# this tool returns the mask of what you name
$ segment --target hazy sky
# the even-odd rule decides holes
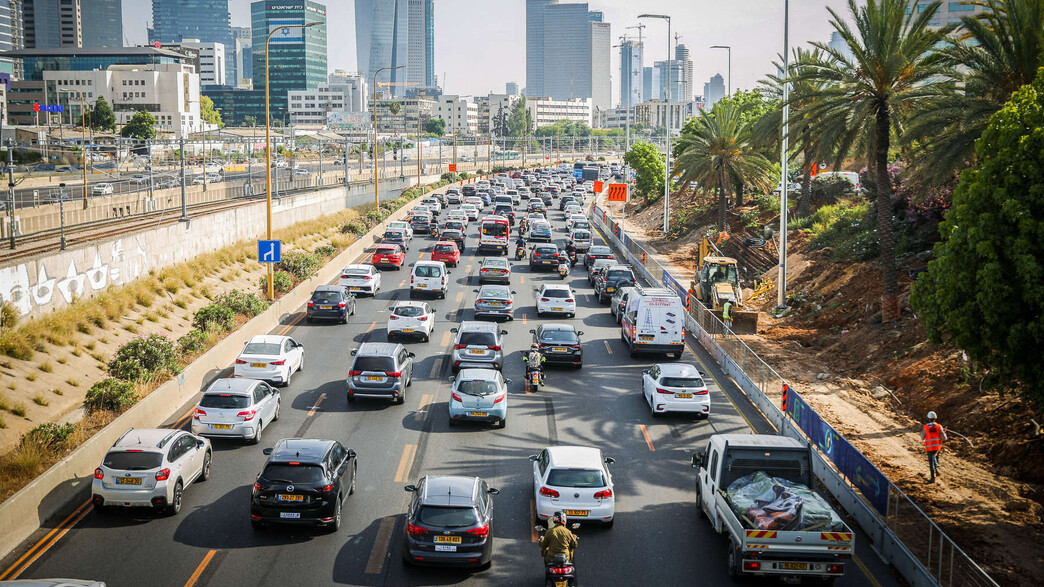
[[[752,88],[770,69],[771,61],[783,50],[783,0],[598,0],[588,2],[590,10],[601,10],[612,26],[613,44],[618,44],[620,35],[637,35],[638,30],[625,28],[636,25],[639,13],[660,13],[672,16],[672,29],[690,49],[694,64],[694,93],[702,95],[704,83],[717,72],[728,82],[726,50],[709,50],[710,45],[732,45],[732,88]],[[520,88],[525,86],[525,0],[435,0],[435,68],[447,92],[482,96],[491,91],[503,92],[505,81],[517,81]],[[811,41],[829,42],[831,29],[826,6],[846,14],[846,0],[794,0],[790,2],[790,46]],[[329,69],[357,70],[353,0],[328,0],[329,44]],[[125,36],[133,44],[147,43],[146,25],[151,19],[150,0],[123,0]],[[645,66],[667,57],[666,22],[661,20],[644,20]],[[249,26],[249,0],[229,0],[233,26]],[[619,101],[619,49],[612,49],[612,104]]]

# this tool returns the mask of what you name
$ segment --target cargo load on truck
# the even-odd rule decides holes
[[[769,475],[762,471],[736,479],[726,490],[730,507],[743,523],[745,527],[764,530],[828,531],[844,531],[846,527],[840,518],[822,498],[805,485]]]

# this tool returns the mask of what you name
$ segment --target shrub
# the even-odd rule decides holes
[[[336,248],[333,246],[328,244],[326,245],[321,245],[315,249],[314,254],[321,257],[330,257],[336,253]]]
[[[83,405],[88,413],[100,411],[122,412],[137,401],[137,395],[134,391],[131,383],[116,379],[108,378],[94,384],[87,393]]]
[[[341,226],[340,231],[342,234],[346,234],[350,233],[360,235],[366,232],[366,227],[363,223],[356,221],[351,221],[345,223]]]
[[[18,402],[11,406],[10,411],[13,414],[20,417],[24,417],[27,413],[27,408],[24,403]]]
[[[253,293],[247,293],[234,289],[219,297],[217,303],[228,308],[237,314],[248,316],[255,316],[265,311],[268,307],[268,303]]]
[[[224,332],[234,327],[236,313],[228,307],[219,303],[212,303],[199,309],[195,314],[193,320],[193,327],[198,330],[205,331]]]
[[[284,271],[276,271],[273,275],[273,285],[275,293],[284,293],[293,288],[293,280],[290,274]],[[267,293],[267,276],[262,276],[259,281],[259,288],[263,293]]]
[[[49,405],[49,401],[40,393],[37,393],[33,398],[33,402],[40,406],[45,407]]]
[[[29,337],[14,331],[5,331],[0,334],[0,353],[11,358],[24,361],[32,360],[34,356],[34,341]]]
[[[112,360],[108,363],[108,371],[111,376],[116,378],[134,382],[148,380],[157,374],[163,372],[176,373],[181,370],[177,363],[177,351],[174,343],[163,335],[152,335],[136,338],[121,346]]]
[[[16,326],[20,317],[18,312],[14,305],[6,301],[0,302],[0,328],[9,330]]]
[[[317,271],[321,265],[319,258],[314,255],[300,251],[291,251],[283,254],[281,262],[277,266],[278,270],[285,271],[289,273],[298,280],[303,280],[307,278]]]
[[[178,339],[177,343],[179,352],[182,356],[194,354],[200,352],[205,349],[207,342],[207,337],[203,332],[197,329],[193,329],[188,333]]]
[[[63,424],[49,423],[42,424],[34,428],[23,436],[21,440],[22,444],[33,443],[45,447],[53,449],[58,448],[67,443],[75,428],[71,423],[67,422]]]

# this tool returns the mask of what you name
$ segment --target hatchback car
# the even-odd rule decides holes
[[[515,214],[511,204],[497,204],[494,209],[494,215],[501,216],[507,218],[510,226],[514,226],[515,222]]]
[[[316,287],[306,306],[306,323],[312,323],[318,319],[327,319],[338,320],[341,324],[346,324],[349,316],[355,314],[356,306],[356,298],[343,287],[338,285],[321,285]]]
[[[412,385],[415,353],[407,351],[403,345],[395,343],[367,343],[350,352],[354,359],[347,378],[347,402],[354,402],[357,397],[371,397],[391,400],[398,405],[405,402],[406,388]]]
[[[611,527],[615,517],[615,501],[613,481],[608,466],[616,462],[613,458],[604,456],[600,449],[590,447],[568,446],[547,447],[538,454],[528,457],[533,464],[533,482],[536,516],[542,520],[547,520],[557,511],[563,511],[571,520],[599,522]]]
[[[410,222],[415,234],[427,234],[431,232],[431,228],[433,224],[433,220],[431,215],[426,213],[414,213],[410,218]]]
[[[440,261],[451,267],[456,267],[459,263],[461,257],[461,253],[455,242],[446,240],[435,243],[431,253],[431,261]]]
[[[461,206],[461,210],[465,213],[469,221],[478,220],[480,213],[480,207],[470,203],[466,203]]]
[[[406,231],[400,228],[392,228],[390,227],[385,230],[381,240],[381,244],[398,245],[404,250],[408,250],[411,240]]]
[[[586,217],[579,213],[566,213],[566,228],[567,232],[573,230],[573,223],[581,221],[586,221]]]
[[[201,436],[226,437],[237,437],[255,444],[260,442],[263,429],[273,422],[279,420],[281,403],[279,391],[261,381],[249,379],[220,378],[216,380],[207,388],[195,409],[191,421],[191,432]]]
[[[98,196],[99,195],[113,195],[113,185],[110,183],[98,183],[93,186],[91,191],[92,195]]]
[[[209,440],[180,429],[130,429],[117,439],[94,472],[92,483],[92,502],[96,511],[103,514],[109,506],[130,507],[150,507],[163,510],[170,514],[176,514],[181,510],[183,490],[196,481],[206,481],[210,476],[212,460],[212,448]]]
[[[508,320],[513,320],[514,292],[505,285],[484,285],[479,289],[474,290],[478,295],[474,303],[475,319],[482,317],[501,318]]]
[[[406,231],[408,239],[412,240],[413,236],[413,229],[407,221],[390,221],[387,226],[388,229],[401,229]]]
[[[448,204],[459,205],[462,201],[462,197],[457,188],[451,188],[446,191],[446,200]]]
[[[461,230],[466,230],[469,222],[469,217],[466,211],[462,209],[458,209],[447,214],[445,227],[449,228],[451,227],[449,223],[454,221],[463,223],[462,224]]]
[[[564,284],[546,284],[537,290],[536,307],[538,317],[542,317],[547,314],[564,314],[574,318],[576,314],[576,303],[575,294],[569,286]]]
[[[351,292],[375,296],[381,285],[381,274],[373,265],[365,264],[353,264],[345,267],[342,271],[338,280],[338,285],[345,287]]]
[[[556,269],[559,263],[561,255],[557,247],[552,244],[534,246],[530,255],[529,265],[531,270],[542,269]]]
[[[607,246],[602,246],[592,246],[587,252],[585,256],[584,263],[585,269],[590,270],[595,261],[601,259],[607,259],[611,260],[615,259],[615,256],[611,249]]]
[[[485,567],[490,566],[493,550],[493,523],[494,517],[493,496],[500,492],[478,477],[443,476],[439,477],[426,476],[416,485],[408,485],[404,489],[412,494],[405,517],[402,551],[403,561],[410,564]]]
[[[440,236],[443,240],[450,241],[456,244],[457,248],[460,253],[464,252],[466,239],[462,229],[445,228],[441,233]],[[448,226],[451,223],[447,223]]]
[[[510,283],[511,273],[510,263],[506,259],[498,257],[484,257],[480,265],[479,274],[479,283],[497,282],[504,283]]]
[[[462,421],[474,421],[496,423],[499,428],[505,428],[507,419],[507,386],[511,381],[504,378],[499,370],[481,369],[462,369],[456,376],[448,378],[453,385],[448,406],[450,427]]]
[[[257,476],[251,493],[250,518],[252,527],[259,530],[269,523],[290,524],[323,525],[333,533],[341,526],[343,502],[356,490],[357,454],[334,440],[290,438],[281,440],[272,448],[263,449],[268,459]]]
[[[549,323],[530,331],[533,335],[533,342],[539,345],[541,353],[549,364],[567,364],[578,368],[582,368],[583,354],[581,338],[583,331],[577,331],[573,325]]]
[[[583,253],[590,249],[593,243],[592,234],[590,231],[586,230],[578,229],[574,226],[569,238],[570,241],[578,253]]]
[[[458,328],[451,329],[452,333],[456,334],[453,353],[453,368],[454,372],[464,368],[491,368],[501,370],[503,363],[503,335],[507,334],[507,330],[499,330],[496,325],[488,322],[472,321],[463,321]]]
[[[530,239],[535,241],[538,240],[549,242],[552,240],[552,230],[550,224],[542,220],[537,221],[533,221],[531,229]]]
[[[424,342],[428,342],[434,327],[435,317],[435,310],[427,302],[401,301],[391,308],[387,326],[387,338],[390,342],[395,338],[418,337]]]
[[[303,369],[304,346],[288,336],[268,335],[255,335],[246,344],[235,361],[233,373],[233,377],[243,377],[271,382],[284,386],[288,385],[291,377],[294,373]]]
[[[405,262],[405,253],[402,247],[398,244],[383,242],[376,247],[371,259],[371,263],[374,267],[383,268],[391,268],[396,270],[400,270]]]
[[[679,412],[694,413],[704,418],[709,417],[710,401],[709,391],[704,379],[705,375],[692,364],[669,363],[657,364],[642,372],[642,391],[644,397],[654,417],[667,412]]]

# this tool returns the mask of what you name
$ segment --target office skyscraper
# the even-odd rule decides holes
[[[726,95],[724,80],[721,74],[717,74],[711,78],[709,82],[704,84],[704,92],[705,108],[709,110],[715,103]]]
[[[207,43],[222,43],[225,49],[226,71],[225,85],[235,86],[237,75],[235,64],[235,44],[229,21],[228,0],[152,0],[153,26],[149,31],[149,42],[179,43],[184,39],[195,39]]]
[[[21,0],[0,0],[0,52],[24,49],[22,10]],[[0,73],[8,74],[17,79],[22,79],[21,60],[15,59],[0,59]]]
[[[379,68],[407,66],[403,69],[383,71],[377,78],[378,82],[402,84],[408,85],[387,86],[384,91],[396,97],[403,97],[407,92],[422,88],[433,88],[436,84],[434,58],[434,0],[355,0],[357,57],[359,71],[366,75],[369,83],[373,83],[373,75]]]
[[[270,111],[273,121],[282,121],[287,111],[288,92],[292,90],[312,90],[327,82],[327,26],[318,26],[310,28],[296,28],[276,33],[269,44]],[[279,4],[264,0],[251,3],[251,20],[253,40],[253,70],[254,88],[263,91],[265,82],[265,45],[269,33],[283,25],[319,22],[326,23],[326,6],[310,0],[300,0],[294,4]]]
[[[253,60],[252,53],[252,32],[251,27],[231,27],[234,39],[235,47],[235,58],[237,81],[237,85],[243,80],[248,80],[252,79]]]
[[[81,6],[82,36],[82,47],[123,47],[122,0],[80,0]]]
[[[655,66],[643,67],[642,86],[642,96],[644,101],[661,99],[661,87],[660,68]]]
[[[526,0],[526,70],[527,74],[525,91],[527,96],[534,97],[540,97],[545,96],[544,89],[544,10],[546,6],[557,3],[557,0]]]
[[[631,40],[626,40],[621,43],[620,49],[621,53],[620,92],[619,105],[625,108],[630,107],[643,101],[644,92],[643,43]]]
[[[23,0],[23,14],[26,48],[48,48],[83,47],[81,11],[81,0]]]
[[[672,62],[673,80],[673,84],[671,92],[671,101],[685,103],[691,101],[693,96],[693,63],[687,46],[683,44],[678,44],[675,48],[675,56]]]
[[[556,2],[529,2],[526,10],[542,11],[543,17],[538,32],[527,29],[527,59],[536,59],[539,53],[540,65],[532,70],[527,60],[527,95],[534,97],[544,96],[559,100],[571,98],[591,98],[594,107],[607,110],[611,105],[610,64],[611,32],[609,23],[603,22],[603,13],[589,10],[586,3],[560,4]],[[536,26],[536,14],[527,14],[527,27],[531,21]],[[528,78],[532,72],[540,79]]]

